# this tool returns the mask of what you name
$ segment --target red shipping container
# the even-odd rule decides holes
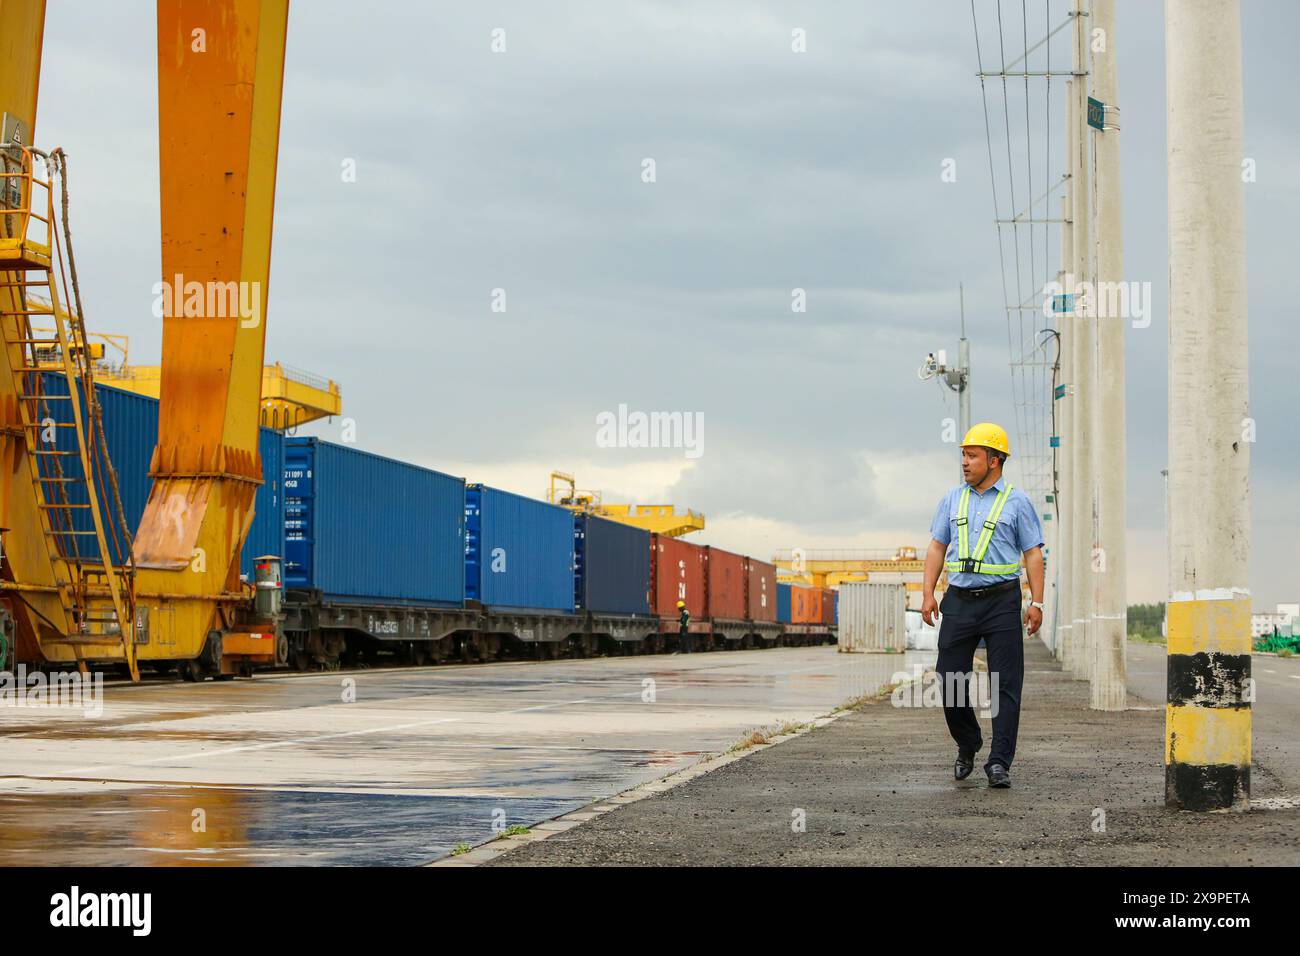
[[[746,596],[747,618],[753,621],[772,622],[776,621],[776,569],[774,565],[751,558],[746,558]]]
[[[653,611],[661,617],[676,620],[680,614],[675,603],[683,599],[693,619],[705,618],[705,548],[680,539],[654,534],[651,538],[651,566]]]
[[[745,558],[741,555],[706,546],[707,589],[706,614],[710,619],[744,620],[746,616],[745,573]]]
[[[823,588],[820,623],[830,626],[836,622],[837,602],[838,593],[835,589]]]

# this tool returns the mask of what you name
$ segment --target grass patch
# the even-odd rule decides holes
[[[874,694],[861,695],[846,701],[836,706],[830,713],[834,714],[849,711],[859,710],[867,705],[888,699],[901,684],[898,682],[883,684]]]
[[[772,725],[768,727],[751,730],[730,746],[726,753],[740,752],[756,746],[768,744],[775,738],[799,732],[813,725],[807,722],[786,721],[782,723]]]
[[[468,853],[472,849],[470,844],[466,842],[459,842],[453,849],[451,853],[452,856],[458,856]]]
[[[499,834],[496,839],[503,839],[511,836],[527,834],[530,832],[530,828],[522,825],[511,825]]]
[[[1141,632],[1131,632],[1128,636],[1129,641],[1163,646],[1167,643],[1165,637],[1157,633]]]
[[[1284,648],[1276,652],[1279,657],[1289,658],[1295,656],[1293,651],[1288,648]]]

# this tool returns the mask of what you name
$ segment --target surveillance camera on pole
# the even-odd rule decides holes
[[[958,434],[965,435],[971,426],[970,386],[971,380],[969,342],[965,335],[964,312],[964,291],[959,287],[961,298],[961,335],[959,342],[958,363],[954,366],[948,366],[946,349],[928,353],[917,372],[918,378],[923,381],[936,379],[958,394],[959,409]]]

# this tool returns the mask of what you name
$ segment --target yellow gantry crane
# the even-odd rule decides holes
[[[679,513],[672,504],[637,505],[633,504],[603,504],[600,491],[584,491],[577,489],[575,476],[554,470],[551,474],[547,499],[550,503],[569,508],[575,511],[598,515],[669,537],[678,537],[705,528],[705,516],[701,513],[689,510]],[[564,494],[557,486],[557,482],[568,485],[568,493]]]
[[[59,153],[35,150],[37,101],[45,16],[45,0],[0,0],[0,150],[5,165],[0,196],[0,320],[6,359],[0,363],[0,457],[5,483],[0,511],[0,608],[16,632],[18,657],[60,665],[120,661],[137,677],[139,661],[177,661],[186,677],[234,675],[256,663],[274,663],[282,649],[251,609],[251,589],[239,581],[239,553],[251,524],[254,494],[263,477],[258,447],[267,292],[278,145],[288,0],[157,0],[162,276],[209,289],[232,289],[253,306],[250,312],[163,310],[159,440],[149,470],[155,482],[134,538],[97,504],[115,498],[111,465],[95,428],[94,379],[67,232],[66,166]],[[48,404],[56,399],[71,403],[77,450],[57,453],[47,446]],[[36,361],[38,350],[58,350],[67,394],[41,390],[49,371]],[[77,545],[93,536],[100,556],[91,561]],[[54,220],[56,178],[64,216]],[[32,325],[53,325],[54,335],[38,335]],[[28,293],[39,293],[49,307],[39,308]],[[73,521],[83,509],[90,523]]]
[[[870,550],[817,550],[787,549],[779,551],[773,557],[781,581],[799,583],[819,587],[834,587],[846,582],[864,582],[874,579],[886,583],[905,583],[908,591],[921,591],[924,571],[924,559],[918,559],[915,547],[900,547],[893,552]]]
[[[261,390],[260,423],[263,427],[286,430],[320,419],[338,415],[342,412],[341,389],[337,382],[277,362],[263,366]],[[129,337],[104,333],[88,333],[90,339],[83,346],[94,365],[94,375],[97,382],[156,399],[160,398],[161,367],[129,364]],[[61,358],[56,349],[47,349],[38,356],[38,360],[52,368],[61,367]],[[35,298],[36,304],[48,307],[48,303]],[[38,327],[37,334],[53,331]]]

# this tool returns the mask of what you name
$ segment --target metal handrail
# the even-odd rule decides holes
[[[50,161],[48,155],[30,147],[7,143],[0,145],[0,157],[5,161],[0,167],[0,180],[6,180],[6,187],[0,188],[0,216],[6,220],[6,232],[9,216],[19,217],[19,227],[14,235],[6,236],[24,242],[31,241],[46,248],[53,244],[53,204],[52,173],[49,179],[40,179],[35,174],[32,156],[40,156],[49,169]],[[10,193],[7,181],[15,179],[27,182],[26,205],[12,206],[3,205],[3,201]],[[27,237],[32,218],[45,224],[46,236],[44,241]],[[46,195],[45,206],[48,215],[43,216],[35,211],[35,186],[43,187]],[[19,149],[21,154],[17,169],[12,171],[7,167],[12,160],[9,153],[15,148]],[[25,195],[20,185],[19,196]]]

